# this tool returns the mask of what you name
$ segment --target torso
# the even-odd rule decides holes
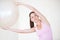
[[[45,22],[41,22],[41,28],[39,30],[36,25],[36,31],[39,38],[39,40],[52,40],[52,36],[51,29],[49,26],[49,24],[48,26]]]

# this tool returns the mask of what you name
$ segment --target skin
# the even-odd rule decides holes
[[[34,13],[33,12],[30,16],[31,21],[36,23],[36,25],[37,26],[32,28],[30,29],[26,29],[22,30],[18,29],[13,29],[9,27],[5,28],[7,29],[14,32],[19,33],[30,33],[35,32],[35,28],[37,27],[38,30],[42,29],[41,28],[41,23],[40,25],[41,22],[38,16]]]
[[[34,13],[33,12],[30,16],[30,18],[32,22],[36,22],[39,21],[39,17]]]
[[[16,4],[18,5],[16,6],[21,5],[26,6],[27,7],[31,10],[35,12],[36,13],[32,13],[30,17],[32,19],[30,20],[36,23],[36,25],[37,26],[33,28],[29,29],[19,30],[21,29],[13,29],[9,27],[2,28],[6,30],[7,29],[14,32],[19,33],[31,33],[36,31],[35,28],[37,27],[38,31],[39,30],[42,28],[41,25],[41,21],[39,20],[41,20],[45,22],[48,26],[50,26],[49,22],[47,20],[38,10],[33,7],[29,5],[18,2]],[[37,16],[36,17],[36,15],[37,15]],[[40,16],[40,19],[39,18]]]
[[[33,12],[30,16],[31,21],[35,23],[36,23],[37,30],[38,28],[40,31],[41,27],[41,22],[39,18],[39,16],[34,13]]]

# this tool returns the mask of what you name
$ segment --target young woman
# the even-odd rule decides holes
[[[16,4],[21,5],[23,5],[27,7],[32,10],[32,13],[31,11],[29,15],[30,19],[30,25],[31,29],[26,29],[22,30],[18,29],[13,29],[9,27],[4,28],[2,29],[7,29],[14,32],[21,33],[29,33],[36,32],[38,37],[39,37],[39,40],[52,40],[52,34],[49,22],[47,20],[38,10],[31,6],[26,4],[18,3]]]

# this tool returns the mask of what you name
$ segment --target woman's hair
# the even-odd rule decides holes
[[[31,21],[31,17],[30,20],[30,27],[33,28],[34,26],[34,22]],[[31,13],[30,11],[29,17],[30,17],[32,13],[36,13],[32,11]]]

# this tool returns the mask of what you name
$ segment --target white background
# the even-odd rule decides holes
[[[60,30],[59,29],[60,28],[60,19],[59,16],[60,16],[59,13],[60,13],[60,0],[16,0],[20,2],[23,2],[27,4],[31,5],[36,8],[38,11],[40,11],[47,19],[50,22],[51,25],[52,33],[53,33],[53,40],[60,40]],[[18,39],[18,40],[38,40],[37,36],[36,36],[36,33],[30,33],[30,34],[18,34],[7,30],[2,30],[2,29],[0,29],[0,40],[17,40]],[[28,9],[24,7],[21,7],[21,8],[19,7],[19,12],[20,14],[19,14],[20,16],[19,16],[19,19],[18,22],[13,27],[17,28],[26,29],[29,28],[29,15],[28,14],[31,11]],[[17,25],[18,27],[16,27]],[[24,10],[22,11],[22,10]],[[21,20],[23,20],[21,21]],[[20,23],[20,22],[22,22]],[[4,1],[4,0],[3,0]],[[1,1],[0,1],[1,2]],[[8,2],[8,1],[7,1]],[[1,4],[2,5],[2,4]],[[0,10],[1,11],[1,10]],[[21,13],[20,12],[21,12]],[[27,16],[28,16],[28,17]]]

